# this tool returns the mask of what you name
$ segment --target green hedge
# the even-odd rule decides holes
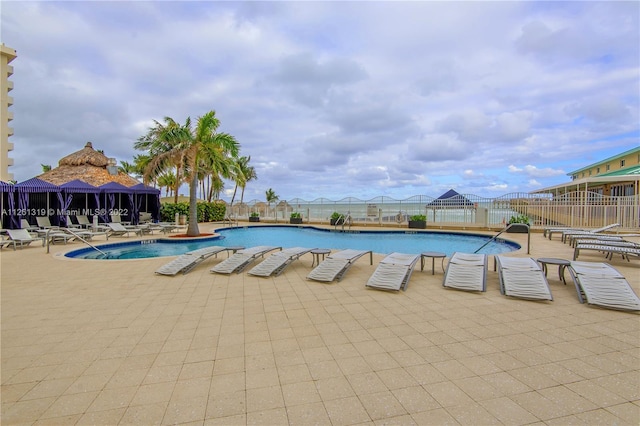
[[[205,202],[197,202],[198,222],[212,222],[221,221],[224,219],[226,210],[226,204],[222,202],[213,202],[209,203]],[[189,202],[181,202],[179,203],[165,203],[161,205],[160,214],[162,221],[169,222],[173,222],[175,219],[175,214],[177,213],[181,215],[189,215]]]

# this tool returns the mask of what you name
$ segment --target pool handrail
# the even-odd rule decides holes
[[[501,234],[509,229],[514,226],[520,226],[524,224],[518,223],[512,223],[510,224],[509,224],[495,235],[495,236],[490,239],[479,248],[475,251],[472,253],[476,254],[483,248],[493,241],[495,241]],[[527,224],[527,254],[530,254],[530,237],[531,233],[530,228]]]

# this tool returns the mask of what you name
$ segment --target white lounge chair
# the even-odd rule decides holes
[[[496,255],[495,257],[497,264],[500,290],[503,295],[525,299],[536,300],[553,300],[552,294],[544,272],[538,262],[529,257],[523,258],[509,257]]]
[[[390,254],[383,259],[367,282],[366,287],[384,290],[398,291],[406,289],[414,268],[421,256],[418,254],[406,254],[395,252]]]
[[[0,249],[1,249],[6,246],[8,247],[13,246],[14,252],[16,249],[16,241],[12,240],[3,234],[0,234]]]
[[[32,231],[34,232],[40,229],[40,227],[38,226],[30,225],[27,219],[22,218],[24,219],[21,219],[21,228],[24,229],[25,229],[30,232]]]
[[[486,291],[487,254],[474,254],[455,252],[449,260],[443,281],[443,287],[469,291],[478,291],[482,292]]]
[[[238,273],[242,272],[245,268],[259,257],[269,252],[277,249],[281,249],[281,247],[269,246],[257,246],[246,249],[239,250],[231,256],[218,264],[209,271],[216,273],[225,274]]]
[[[125,226],[131,225],[131,222],[129,221],[122,221],[122,218],[120,214],[112,214],[110,215],[111,221],[111,223],[119,223]]]
[[[219,246],[213,246],[191,251],[179,256],[173,260],[162,266],[154,272],[157,274],[174,276],[179,273],[186,274],[199,264],[210,257],[216,255],[222,251],[229,250],[225,247]]]
[[[30,234],[26,229],[6,229],[10,239],[14,241],[14,249],[17,244],[22,248],[22,247],[30,245],[32,242],[39,241],[41,242],[43,247],[45,245],[45,241],[43,237],[35,237]]]
[[[311,251],[311,248],[297,247],[292,247],[272,254],[246,273],[253,275],[267,277],[273,275],[278,276],[292,263],[303,255]]]
[[[109,227],[108,236],[120,236],[124,235],[128,237],[130,233],[137,235],[141,235],[142,230],[137,228],[126,228],[120,223],[108,223],[107,226]]]
[[[347,249],[335,253],[329,256],[315,268],[310,273],[307,277],[308,279],[325,282],[331,282],[336,280],[340,281],[349,268],[353,265],[356,260],[368,253],[370,254],[370,264],[373,264],[372,251],[368,251]]]
[[[42,229],[59,229],[59,226],[55,226],[51,224],[49,217],[45,216],[43,217],[36,217],[36,219],[38,226]]]
[[[600,228],[594,229],[588,229],[566,230],[562,231],[562,242],[566,243],[570,236],[579,235],[599,234],[612,228],[620,226],[617,222]],[[551,233],[548,238],[551,239]]]
[[[574,281],[580,302],[617,310],[623,310],[640,311],[640,300],[626,279],[613,267],[605,263],[599,263],[572,261],[569,269]]]
[[[577,260],[581,250],[586,250],[597,251],[605,253],[607,259],[611,259],[614,254],[620,254],[629,261],[629,256],[640,257],[640,245],[630,242],[604,242],[600,243],[587,244],[579,243],[575,245],[573,260]]]
[[[554,233],[561,233],[563,243],[565,240],[567,235],[579,234],[584,233],[589,234],[593,234],[598,233],[620,226],[617,222],[613,224],[610,224],[600,228],[594,229],[579,228],[565,227],[555,227],[545,228],[543,231],[543,236],[548,236],[549,240],[551,240]]]

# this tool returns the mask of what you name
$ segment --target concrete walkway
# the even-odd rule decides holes
[[[64,425],[243,424],[303,425],[396,424],[408,425],[475,424],[593,424],[640,425],[640,315],[580,305],[568,273],[566,287],[558,278],[556,266],[550,266],[549,281],[555,301],[535,302],[507,298],[500,294],[491,256],[487,293],[476,294],[442,288],[442,269],[415,271],[406,292],[392,293],[366,289],[364,285],[384,255],[374,255],[374,265],[357,261],[340,283],[326,284],[305,280],[313,262],[310,253],[290,266],[280,277],[266,279],[247,275],[215,275],[208,270],[225,256],[210,259],[186,275],[158,276],[153,273],[167,258],[130,261],[70,261],[54,254],[80,247],[80,243],[54,246],[50,255],[40,246],[1,251],[1,419],[3,425],[24,424]],[[533,234],[531,257],[573,257],[567,245]],[[640,293],[640,261],[627,262],[617,257],[611,262]],[[579,260],[602,261],[602,255],[585,251]],[[510,234],[506,237],[524,244],[526,235]],[[213,231],[213,225],[202,225],[202,232]],[[526,257],[526,249],[512,255]]]

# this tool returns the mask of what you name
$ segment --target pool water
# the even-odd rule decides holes
[[[411,253],[420,253],[428,251],[438,251],[450,256],[456,251],[473,253],[493,237],[491,236],[457,233],[398,231],[351,231],[339,232],[311,227],[271,226],[224,228],[216,230],[219,236],[189,241],[178,239],[157,239],[99,245],[99,249],[107,253],[106,257],[89,247],[68,252],[65,257],[92,259],[131,259],[180,255],[192,250],[214,245],[229,247],[236,246],[250,247],[260,245],[268,245],[286,248],[295,247],[372,250],[374,253],[387,254],[394,252]],[[512,242],[496,239],[485,246],[479,253],[496,254],[518,250],[521,246]]]

